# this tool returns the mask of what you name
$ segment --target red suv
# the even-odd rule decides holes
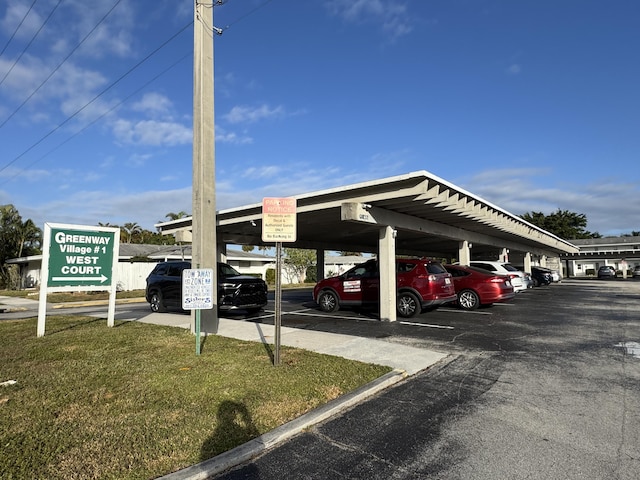
[[[397,311],[399,316],[406,318],[412,317],[427,307],[433,307],[456,300],[456,295],[451,276],[440,263],[427,259],[413,259],[404,258],[396,260],[397,300]],[[313,292],[314,300],[324,312],[332,312],[343,306],[353,307],[375,305],[379,302],[379,272],[377,260],[373,259],[364,263],[357,265],[341,275],[323,280],[317,283]]]

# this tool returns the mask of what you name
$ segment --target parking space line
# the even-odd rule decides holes
[[[492,315],[492,313],[490,312],[480,311],[474,310],[472,311],[459,309],[455,309],[439,308],[438,311],[449,313],[469,314],[478,315]]]
[[[365,317],[342,316],[332,315],[328,315],[316,312],[312,309],[308,309],[301,311],[281,312],[284,314],[292,314],[304,316],[312,316],[326,318],[336,319],[357,320],[362,321],[360,320],[379,322],[379,320]],[[305,313],[310,311],[313,313]]]
[[[425,327],[443,329],[454,329],[454,327],[452,326],[446,326],[430,324],[425,324],[414,322],[400,321],[399,323],[403,325],[409,325],[414,326]]]

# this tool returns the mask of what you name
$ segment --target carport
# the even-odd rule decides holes
[[[547,258],[579,252],[578,247],[426,171],[419,171],[402,175],[294,196],[297,201],[297,241],[286,245],[290,247],[317,250],[318,274],[322,276],[325,250],[369,252],[377,254],[380,267],[380,320],[396,321],[395,258],[398,254],[451,259],[467,264],[473,258],[506,259],[510,256],[521,260],[528,271],[533,262],[545,266]],[[217,212],[217,228],[218,254],[224,256],[228,244],[262,245],[262,202]],[[189,240],[192,217],[156,224],[162,234],[175,234],[179,239]]]

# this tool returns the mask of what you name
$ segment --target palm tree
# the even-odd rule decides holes
[[[31,219],[27,219],[20,227],[18,232],[19,238],[19,248],[18,257],[22,257],[23,252],[25,249],[32,253],[38,252],[42,244],[42,238],[43,234],[41,229],[37,227]]]
[[[136,223],[134,222],[132,223],[126,223],[121,227],[121,231],[126,235],[127,241],[126,243],[131,243],[131,241],[134,235],[142,232],[142,228]]]
[[[167,218],[170,220],[175,220],[189,216],[189,214],[183,211],[181,211],[177,213],[170,212],[164,217]]]

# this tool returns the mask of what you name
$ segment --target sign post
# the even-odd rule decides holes
[[[118,260],[120,228],[45,223],[44,230],[43,252],[37,332],[38,337],[45,335],[47,293],[51,292],[72,291],[109,291],[109,302],[107,322],[109,327],[114,326],[115,302],[117,282],[114,278]]]
[[[275,315],[274,319],[275,329],[275,334],[274,365],[280,365],[281,321],[281,282],[282,242],[295,242],[297,235],[297,202],[295,198],[264,198],[262,209],[262,240],[265,242],[276,242],[276,280],[275,303]]]
[[[213,303],[214,294],[213,283],[213,269],[209,268],[201,269],[184,269],[182,275],[182,308],[186,310],[195,310],[196,355],[200,355],[201,349],[200,335],[201,333],[201,324],[200,311],[203,309],[213,309]]]

